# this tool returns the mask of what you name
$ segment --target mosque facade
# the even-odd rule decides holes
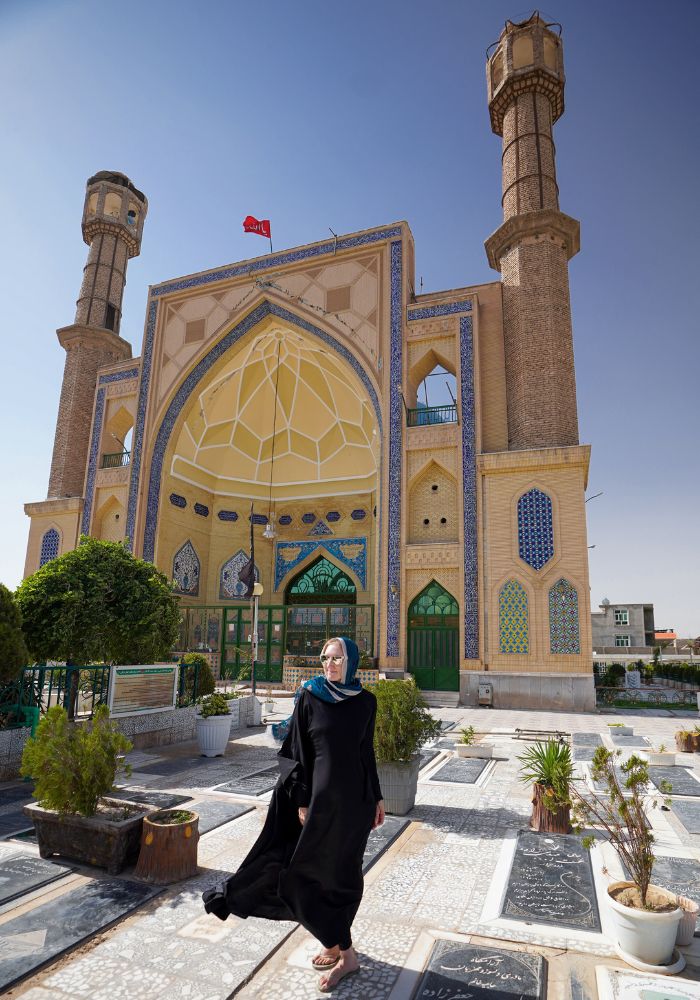
[[[102,171],[87,182],[82,229],[89,250],[74,323],[57,331],[66,356],[47,500],[24,505],[31,522],[25,574],[78,544],[81,534],[127,542],[134,554],[152,561],[172,579],[184,612],[180,649],[205,649],[218,670],[235,676],[245,660],[252,610],[238,575],[249,558],[252,521],[256,575],[260,583],[258,680],[281,681],[283,669],[310,663],[327,636],[349,634],[389,677],[413,674],[422,689],[472,705],[491,688],[494,704],[505,707],[594,707],[586,526],[584,508],[590,449],[579,443],[567,262],[579,249],[579,223],[559,210],[552,126],[563,112],[564,72],[561,36],[536,15],[524,23],[508,22],[487,58],[487,86],[492,130],[502,138],[503,224],[486,241],[486,254],[501,280],[428,294],[416,293],[413,238],[407,222],[393,223],[150,286],[140,358],[121,335],[121,307],[128,260],[139,253],[148,200],[124,174]],[[428,387],[444,383],[449,394],[432,403]]]

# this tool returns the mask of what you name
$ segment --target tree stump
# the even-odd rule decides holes
[[[571,833],[572,829],[570,818],[570,809],[568,805],[560,806],[553,812],[545,806],[544,801],[545,786],[535,783],[533,787],[532,812],[530,823],[530,828],[536,832]]]
[[[140,853],[134,874],[144,880],[158,884],[166,884],[197,875],[197,847],[199,838],[198,815],[190,810],[162,810],[144,817]]]

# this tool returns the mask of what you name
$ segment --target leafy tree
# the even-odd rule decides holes
[[[8,588],[0,583],[0,684],[7,684],[17,679],[21,668],[28,663],[29,657],[21,627],[21,615],[11,592]]]
[[[53,660],[74,664],[97,662],[128,664],[152,662],[167,659],[179,633],[180,615],[177,599],[167,578],[152,564],[133,557],[122,543],[104,541],[82,536],[78,548],[48,562],[19,586],[16,596],[29,653],[38,661]]]

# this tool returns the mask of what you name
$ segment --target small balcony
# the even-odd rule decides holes
[[[446,405],[429,407],[423,407],[407,410],[407,426],[411,427],[444,424],[457,423],[457,408],[455,404],[450,404]]]
[[[101,468],[104,469],[120,468],[128,466],[130,463],[130,451],[123,451],[123,452],[108,454],[103,454]]]

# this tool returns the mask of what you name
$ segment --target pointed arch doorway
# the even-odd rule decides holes
[[[415,678],[418,687],[425,690],[459,691],[459,607],[455,598],[434,580],[412,602],[408,610],[407,632],[408,670]]]

